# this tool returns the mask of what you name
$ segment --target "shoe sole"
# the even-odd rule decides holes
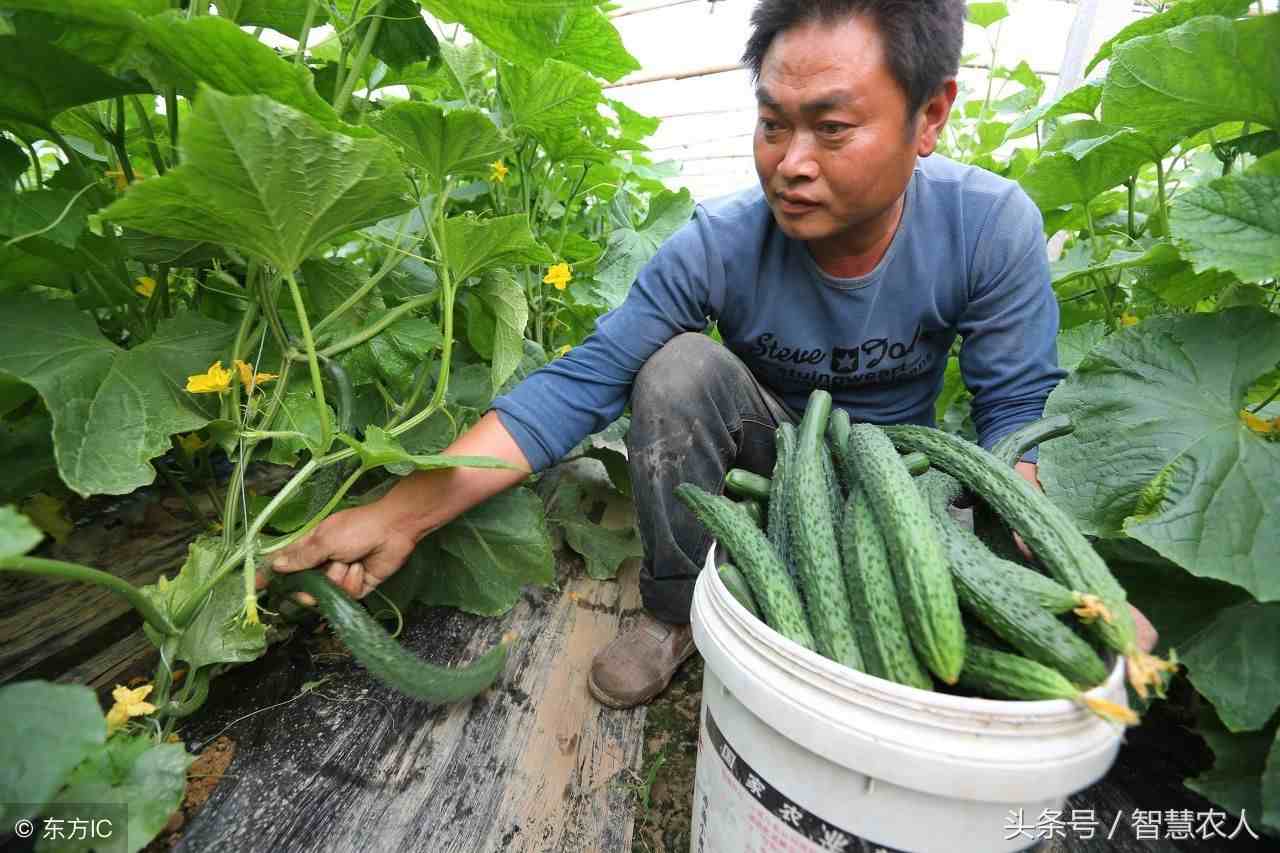
[[[587,684],[589,693],[601,704],[613,709],[624,710],[646,704],[666,689],[669,685],[679,667],[696,652],[696,647],[691,641],[687,650],[682,654],[665,681],[658,685],[655,690],[632,701],[624,701],[616,699],[604,691],[596,684],[593,673],[589,673]]]

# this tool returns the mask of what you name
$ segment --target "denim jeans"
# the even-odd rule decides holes
[[[712,537],[674,494],[675,486],[688,481],[716,494],[721,491],[726,471],[737,466],[769,477],[775,460],[774,430],[783,422],[798,422],[798,415],[764,387],[733,353],[703,334],[685,333],[674,337],[647,361],[637,375],[631,394],[632,419],[627,439],[629,464],[639,532],[645,550],[639,583],[644,606],[658,619],[671,623],[689,623],[694,584],[710,546]]]

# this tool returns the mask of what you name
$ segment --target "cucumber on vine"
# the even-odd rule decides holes
[[[404,649],[365,609],[329,580],[320,569],[312,569],[275,576],[271,584],[283,593],[305,592],[316,600],[317,606],[358,661],[378,680],[412,698],[435,703],[457,702],[474,697],[490,686],[501,672],[507,657],[510,642],[507,638],[473,662],[463,667],[441,667],[419,659]]]

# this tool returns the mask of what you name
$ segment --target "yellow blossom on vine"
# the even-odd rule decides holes
[[[130,718],[150,714],[156,710],[154,705],[144,700],[154,687],[149,684],[133,689],[118,684],[112,694],[115,703],[106,716],[109,734],[124,725]]]
[[[505,164],[501,158],[490,164],[491,172],[489,178],[490,181],[501,183],[505,182],[505,179],[509,172],[509,168]]]
[[[156,287],[156,283],[153,278],[146,276],[142,276],[137,279],[137,284],[134,289],[138,293],[144,297],[149,298],[153,295]]]
[[[1125,311],[1120,318],[1121,325],[1126,327],[1136,325],[1139,321],[1138,317],[1133,314]]]
[[[113,178],[118,191],[123,192],[128,188],[128,181],[124,172],[118,168],[113,170],[106,170],[103,174],[107,177]]]
[[[1280,416],[1269,420],[1260,417],[1243,408],[1240,412],[1240,419],[1251,431],[1270,439],[1280,440]]]
[[[221,393],[229,389],[232,377],[232,371],[223,368],[220,360],[212,364],[206,373],[188,376],[186,390],[191,393]]]
[[[553,285],[558,290],[564,290],[572,278],[571,270],[567,263],[562,262],[551,266],[543,280],[544,283]]]
[[[555,352],[555,357],[561,357],[565,355],[572,349],[571,345],[566,344],[558,348]]]
[[[193,455],[199,450],[207,445],[207,442],[200,437],[198,433],[193,432],[187,434],[178,436],[177,441],[180,447],[189,455]]]
[[[255,373],[250,365],[238,358],[234,363],[246,393],[252,393],[255,387],[259,387],[269,381],[276,379],[279,375],[263,372]]]

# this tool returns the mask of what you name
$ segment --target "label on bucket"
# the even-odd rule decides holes
[[[691,853],[823,853],[828,850],[846,853],[906,853],[866,841],[848,830],[832,825],[784,795],[751,767],[725,738],[705,705],[700,737]]]

